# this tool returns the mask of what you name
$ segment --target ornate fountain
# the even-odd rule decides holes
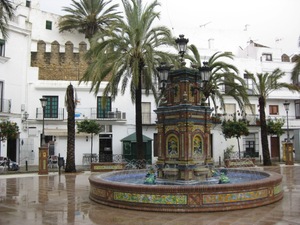
[[[155,110],[157,114],[158,142],[158,152],[157,171],[147,170],[120,171],[103,174],[94,174],[89,178],[90,184],[90,198],[96,202],[107,205],[122,208],[148,211],[187,212],[194,212],[223,211],[256,207],[272,203],[282,199],[283,195],[282,184],[282,178],[281,174],[260,171],[230,170],[216,172],[209,169],[212,163],[211,156],[210,130],[211,124],[210,115],[212,110],[203,99],[202,88],[209,78],[210,71],[206,64],[198,70],[185,68],[183,63],[182,68],[168,72],[171,67],[164,64],[159,67],[161,86],[163,97],[159,107]],[[182,35],[176,41],[179,46],[179,52],[183,57],[187,41]],[[230,183],[226,173],[246,179],[241,183]],[[219,174],[220,178],[219,183],[204,183],[212,174]],[[135,183],[140,179],[141,183]]]

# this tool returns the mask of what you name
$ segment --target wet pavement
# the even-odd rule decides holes
[[[90,172],[82,172],[74,174],[63,174],[59,175],[58,172],[50,172],[49,175],[39,175],[36,173],[0,174],[0,224],[11,225],[37,225],[76,224],[131,225],[185,225],[218,224],[222,225],[231,224],[249,224],[268,225],[275,224],[280,225],[287,224],[291,225],[296,224],[300,224],[300,165],[290,166],[280,165],[282,166],[265,167],[264,170],[277,172],[283,174],[283,184],[284,196],[282,200],[273,204],[256,208],[224,212],[198,213],[166,213],[137,211],[114,208],[97,204],[89,199],[89,180]]]

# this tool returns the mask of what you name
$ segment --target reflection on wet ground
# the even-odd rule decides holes
[[[130,225],[164,225],[223,224],[257,224],[261,225],[280,224],[300,224],[300,166],[276,166],[263,169],[276,172],[283,174],[283,182],[284,196],[283,200],[270,205],[256,208],[226,212],[202,213],[168,213],[146,212],[121,209],[108,207],[92,202],[89,198],[89,184],[88,179],[90,172],[79,173],[75,174],[63,174],[59,176],[58,173],[51,173],[47,176],[40,176],[36,174],[22,174],[0,175],[0,224],[27,225],[41,224],[45,225],[64,224],[77,224]]]

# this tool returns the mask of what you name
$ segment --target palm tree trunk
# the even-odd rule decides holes
[[[67,155],[65,172],[76,172],[75,161],[75,107],[74,90],[72,85],[70,84],[67,89],[66,97],[67,109],[68,113],[67,126],[68,137],[67,140]]]
[[[136,98],[135,104],[136,118],[136,138],[137,142],[136,146],[137,154],[137,159],[142,160],[144,159],[144,154],[143,145],[143,141],[142,122],[142,111],[141,107],[142,103],[141,81],[141,74],[142,72],[140,68],[140,71],[138,87],[135,92]]]
[[[266,122],[265,105],[266,103],[264,98],[263,97],[259,97],[259,106],[260,118],[261,126],[260,124],[261,130],[261,141],[262,145],[263,161],[263,165],[266,166],[271,166],[272,164],[270,156],[268,140],[267,126]]]

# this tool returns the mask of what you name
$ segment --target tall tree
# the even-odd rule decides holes
[[[76,98],[76,94],[75,92],[72,84],[70,84],[67,88],[65,98],[65,105],[67,109],[68,114],[67,125],[67,131],[68,135],[67,140],[67,156],[66,163],[65,172],[76,172],[75,161],[75,118]]]
[[[216,110],[218,101],[223,109],[225,108],[224,97],[224,91],[220,87],[224,86],[225,90],[225,95],[230,96],[235,99],[239,106],[242,111],[244,106],[249,104],[248,96],[247,92],[245,88],[245,83],[243,79],[238,75],[239,71],[234,65],[225,61],[233,60],[234,57],[232,53],[228,52],[216,52],[208,59],[207,64],[211,70],[211,76],[207,83],[204,87],[203,92],[203,101],[209,98],[213,101],[213,103]],[[196,46],[191,44],[188,48],[188,53],[185,57],[191,62],[191,66],[195,68],[200,68],[203,66],[200,55]]]
[[[101,81],[109,80],[103,93],[104,97],[109,96],[113,99],[118,95],[120,89],[122,95],[130,84],[131,100],[135,104],[136,118],[137,158],[144,159],[141,104],[142,100],[142,77],[144,82],[145,93],[148,94],[151,90],[155,95],[156,93],[152,75],[156,73],[156,68],[160,62],[167,61],[171,61],[172,56],[158,48],[175,41],[174,40],[168,27],[161,26],[153,27],[153,21],[158,18],[160,14],[154,10],[160,5],[156,0],[144,6],[141,0],[122,0],[125,14],[124,20],[120,20],[118,24],[112,28],[110,32],[102,32],[97,35],[94,44],[87,54],[91,62],[86,72],[81,80],[85,82],[91,81],[92,85],[91,88],[97,95]]]
[[[69,14],[62,16],[59,22],[59,32],[76,30],[79,32],[85,34],[85,38],[90,39],[99,31],[103,31],[109,27],[112,23],[119,19],[118,12],[116,12],[118,5],[119,4],[109,5],[113,0],[79,0],[81,1],[72,0],[71,7],[64,7],[63,10]]]
[[[284,88],[294,92],[295,91],[300,91],[300,88],[296,85],[280,81],[286,74],[279,69],[275,69],[272,73],[257,73],[256,75],[252,74],[247,71],[246,72],[248,75],[249,79],[251,79],[253,83],[253,87],[254,91],[258,96],[259,109],[259,113],[261,133],[261,139],[263,158],[263,163],[266,167],[272,165],[269,149],[268,139],[267,134],[268,136],[268,129],[265,110],[266,106],[266,100],[272,91],[276,91]]]
[[[8,21],[10,18],[11,20],[14,15],[14,8],[11,1],[9,0],[0,0],[0,30],[4,39],[7,39],[8,37]]]

